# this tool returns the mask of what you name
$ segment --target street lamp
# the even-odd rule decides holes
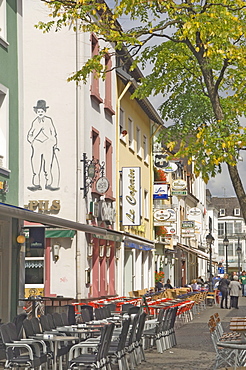
[[[238,236],[238,246],[236,250],[236,251],[238,255],[238,276],[240,276],[240,257],[242,249],[241,250],[240,243],[240,239]]]
[[[223,244],[225,248],[226,254],[225,253],[226,263],[226,272],[228,275],[228,249],[229,241],[226,235],[223,241]]]
[[[211,292],[213,291],[212,286],[212,247],[211,247],[214,241],[214,239],[210,231],[209,233],[206,237],[206,242],[209,248],[209,291]]]

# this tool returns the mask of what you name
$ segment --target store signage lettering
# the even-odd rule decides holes
[[[123,216],[122,225],[128,225],[134,226],[140,225],[140,203],[141,205],[140,198],[140,167],[123,167],[122,170],[122,178],[123,190],[122,199],[123,201],[122,206],[123,212]]]
[[[28,204],[23,207],[32,211],[36,211],[39,213],[56,213],[60,211],[60,200],[55,200],[51,201],[47,200],[30,200]]]
[[[168,199],[168,186],[165,184],[158,185],[160,184],[158,184],[154,184],[154,190],[153,199]]]
[[[103,221],[111,223],[114,223],[115,221],[115,215],[116,213],[114,207],[113,207],[111,202],[101,201],[99,201],[99,212],[98,219],[99,221]]]

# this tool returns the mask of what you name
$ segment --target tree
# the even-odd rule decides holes
[[[232,183],[242,209],[243,216],[246,222],[246,195],[237,168],[239,151],[246,147],[245,128],[239,124],[244,117],[246,108],[246,89],[245,85],[246,69],[246,1],[239,0],[118,0],[111,9],[101,0],[54,1],[44,0],[51,9],[53,19],[47,24],[40,22],[38,27],[48,32],[53,25],[58,30],[72,22],[83,31],[93,32],[106,40],[114,43],[116,52],[125,48],[134,59],[132,66],[133,70],[139,62],[143,69],[147,64],[151,64],[152,72],[143,78],[133,96],[140,98],[159,93],[163,94],[163,103],[160,108],[163,119],[171,120],[175,123],[160,134],[159,140],[163,140],[169,149],[177,148],[176,156],[185,156],[194,163],[195,175],[201,174],[205,181],[221,170],[221,163],[226,162]],[[69,80],[84,81],[92,70],[97,70],[99,76],[104,76],[106,72],[101,62],[101,57],[109,51],[104,49],[96,56],[88,60],[79,72],[71,76]],[[120,17],[127,17],[138,25],[123,31],[120,25]]]

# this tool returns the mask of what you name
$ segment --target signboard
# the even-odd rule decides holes
[[[191,237],[195,235],[195,225],[194,221],[184,220],[181,225],[181,230],[182,236],[189,237]]]
[[[100,194],[104,194],[108,191],[109,187],[109,182],[107,178],[103,176],[101,177],[96,181],[96,186],[95,184],[96,190],[96,191],[100,193]]]
[[[167,231],[167,235],[172,235],[176,234],[176,225],[175,224],[171,226],[165,226],[165,227]]]
[[[153,199],[168,199],[168,188],[167,184],[154,184]]]
[[[191,207],[188,213],[189,213],[189,216],[193,217],[193,216],[197,217],[195,216],[200,216],[202,212],[200,211],[202,210],[197,207],[193,207],[192,209]]]
[[[123,167],[122,170],[122,225],[127,226],[137,226],[141,224],[141,193],[140,184],[141,186],[140,177],[140,171],[141,171],[140,167]]]
[[[173,222],[171,221],[176,221],[176,212],[172,209],[155,209],[154,212],[154,221],[156,221],[160,223],[163,222],[168,221]]]
[[[172,189],[175,190],[183,190],[187,188],[187,182],[185,180],[181,179],[177,179],[173,181],[172,184]]]
[[[188,213],[187,217],[189,221],[190,220],[194,221],[195,226],[195,233],[199,234],[200,233],[202,232],[202,213],[201,209],[197,207],[192,207],[194,208],[190,208],[187,213]]]
[[[156,167],[161,168],[167,167],[169,165],[169,161],[166,158],[168,157],[167,154],[156,154],[155,157],[155,161],[154,163]]]
[[[171,195],[178,196],[187,196],[187,190],[172,190],[171,193]]]
[[[104,200],[98,201],[99,207],[98,221],[104,221],[109,224],[111,224],[115,222],[115,217],[116,213],[114,208],[112,204],[112,202],[108,202]]]
[[[178,168],[178,167],[175,163],[169,162],[169,165],[163,168],[163,171],[168,173],[173,172],[175,172]]]
[[[29,242],[30,248],[44,248],[45,246],[45,227],[31,227],[33,228],[29,228]]]

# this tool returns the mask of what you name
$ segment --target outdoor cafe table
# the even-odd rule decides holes
[[[57,370],[57,360],[58,346],[60,342],[68,342],[68,341],[72,342],[72,341],[76,342],[78,341],[78,337],[74,336],[68,336],[58,335],[48,334],[42,333],[44,334],[37,334],[36,337],[42,340],[51,342],[53,343],[54,351],[54,356],[53,361],[52,370]],[[62,368],[62,366],[60,363],[60,368]]]
[[[92,325],[81,324],[77,325],[57,327],[56,330],[62,333],[67,333],[70,335],[74,335],[78,337],[80,341],[84,340],[88,338],[88,336],[90,337],[96,334],[100,335],[100,332],[101,328],[106,324],[96,324]]]

